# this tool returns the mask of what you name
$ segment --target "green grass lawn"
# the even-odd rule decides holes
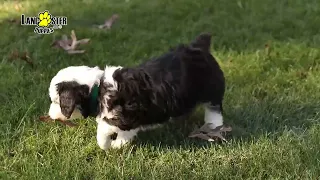
[[[318,179],[320,175],[320,10],[320,2],[316,0],[198,0],[68,0],[51,0],[8,1],[0,0],[0,172],[0,179],[79,179],[83,180],[94,179]],[[38,117],[47,113],[49,106],[48,89],[51,78],[62,68],[73,65],[99,66],[103,68],[106,64],[128,66],[133,66],[149,58],[166,52],[170,46],[189,42],[201,32],[211,32],[213,36],[211,51],[217,59],[225,73],[227,84],[224,104],[225,114],[225,124],[233,126],[233,132],[228,136],[230,144],[216,144],[187,138],[188,133],[203,123],[203,113],[200,108],[187,122],[171,123],[157,130],[141,133],[132,145],[122,149],[105,152],[99,149],[95,139],[96,125],[94,118],[79,120],[79,128],[69,128],[57,123],[46,124],[38,121]],[[50,35],[37,36],[33,31],[34,26],[24,26],[8,23],[7,19],[20,17],[22,13],[32,17],[45,10],[49,10],[52,15],[68,17],[68,25]],[[82,47],[88,52],[78,55],[68,55],[64,51],[50,48],[51,41],[69,33],[73,28],[79,38],[91,38],[91,43]],[[29,52],[34,62],[34,68],[21,60],[8,61],[9,54],[15,49]],[[108,31],[93,29],[91,26],[102,22],[114,13],[119,13],[120,20]],[[15,9],[16,4],[22,5],[19,9]]]

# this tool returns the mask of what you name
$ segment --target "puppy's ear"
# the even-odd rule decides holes
[[[140,69],[132,68],[134,69],[128,68],[124,68],[114,72],[113,77],[116,82],[117,80],[118,88],[119,92],[125,91],[128,95],[132,96],[133,95],[138,95],[143,92],[152,88],[152,80],[148,73],[143,70],[144,69]]]
[[[129,73],[129,68],[124,68],[120,69],[117,69],[113,74],[113,78],[117,83],[117,87],[119,92],[122,92],[128,90],[129,84],[132,84],[133,82],[133,77],[131,73]]]
[[[129,79],[130,77],[128,74],[129,69],[127,68],[121,68],[123,69],[118,69],[114,71],[113,75],[112,75],[114,80],[118,82],[116,83],[120,83],[124,81],[125,80]]]
[[[192,41],[190,45],[192,49],[193,48],[198,48],[202,50],[203,51],[208,52],[210,51],[211,41],[211,34],[207,33],[202,33],[197,37],[196,37],[194,41]]]
[[[76,100],[74,90],[72,82],[62,82],[57,84],[57,90],[59,95],[59,99],[60,103],[61,113],[68,118],[71,116],[76,104]]]

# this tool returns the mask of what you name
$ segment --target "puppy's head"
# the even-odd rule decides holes
[[[85,118],[96,113],[96,101],[93,101],[93,93],[96,85],[98,86],[100,82],[100,78],[102,77],[103,71],[98,68],[100,67],[76,66],[71,66],[60,70],[52,79],[50,83],[49,90],[49,94],[51,102],[49,112],[49,116],[53,119],[62,119],[62,120],[78,118],[85,117]]]
[[[64,81],[56,84],[56,89],[59,96],[58,100],[52,102],[50,107],[49,114],[51,118],[56,119],[64,119],[62,120],[68,119],[74,114],[79,116],[79,112],[83,117],[88,117],[90,109],[90,89],[88,85],[81,85],[78,83],[74,81]],[[76,109],[77,106],[77,111]]]
[[[79,106],[81,113],[85,118],[86,116],[87,118],[89,109],[88,110],[89,100],[89,89],[88,85],[81,85],[76,82],[72,81],[74,82],[62,82],[57,84],[57,89],[59,96],[59,102],[61,110],[61,113],[68,118],[70,118],[76,106]]]
[[[139,113],[147,108],[146,105],[150,100],[150,94],[152,94],[152,82],[150,77],[144,70],[136,68],[119,68],[115,69],[106,69],[105,73],[100,83],[99,97],[100,105],[100,113],[98,117],[107,121],[109,124],[114,125],[122,129],[128,128],[131,124],[134,116],[137,116]],[[130,120],[124,120],[125,116],[133,118]]]

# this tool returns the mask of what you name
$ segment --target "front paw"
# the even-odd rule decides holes
[[[102,134],[98,134],[97,137],[97,143],[98,145],[101,149],[106,151],[107,150],[111,147],[111,143],[112,141],[109,136],[106,136]]]
[[[131,142],[128,140],[121,139],[117,139],[111,142],[111,148],[118,149],[119,149],[129,144]]]
[[[97,145],[98,143],[98,145],[101,149],[106,151],[107,150],[109,149],[111,145],[110,141],[105,141],[103,142],[98,140]]]

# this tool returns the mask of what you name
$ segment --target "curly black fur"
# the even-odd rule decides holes
[[[165,123],[171,117],[177,117],[191,112],[199,103],[209,103],[214,106],[219,106],[222,113],[222,104],[225,88],[225,81],[223,73],[215,59],[209,51],[210,47],[211,35],[207,34],[201,34],[193,42],[188,45],[180,45],[161,56],[153,59],[133,68],[125,68],[119,69],[114,72],[113,77],[117,84],[117,91],[112,91],[108,89],[108,84],[104,84],[102,78],[100,88],[100,101],[104,98],[104,94],[108,93],[110,98],[107,101],[107,105],[109,111],[115,110],[117,115],[111,119],[104,119],[110,124],[118,127],[122,130],[128,130],[148,125]],[[99,104],[103,107],[103,101]]]

